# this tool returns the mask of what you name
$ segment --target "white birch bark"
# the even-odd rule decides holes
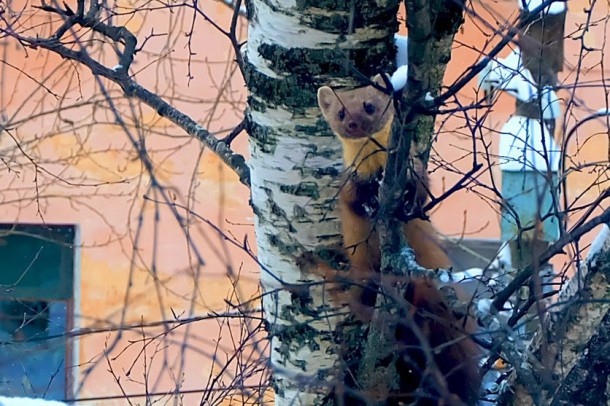
[[[287,0],[256,0],[248,3],[249,27],[246,61],[252,76],[247,78],[250,94],[248,117],[250,121],[251,175],[252,205],[254,210],[258,256],[261,267],[261,282],[264,296],[263,303],[271,343],[270,362],[274,376],[275,405],[311,405],[320,403],[331,387],[334,378],[333,367],[339,351],[334,334],[343,317],[332,316],[338,309],[320,283],[320,277],[302,271],[294,261],[301,252],[338,245],[341,238],[339,221],[334,210],[341,170],[341,146],[323,122],[314,98],[318,85],[327,84],[328,74],[295,83],[291,68],[303,68],[307,62],[314,68],[329,61],[315,61],[316,54],[309,57],[308,50],[330,50],[362,47],[360,40],[393,35],[391,23],[375,28],[361,28],[346,36],[317,29],[311,23],[334,15],[347,19],[348,11],[333,11],[303,6],[307,3]],[[308,56],[301,66],[279,66],[273,50],[284,53],[296,50]],[[370,1],[378,7],[395,1]],[[266,83],[276,87],[269,92]]]

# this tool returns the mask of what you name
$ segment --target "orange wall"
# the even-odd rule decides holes
[[[168,207],[162,203],[155,207],[154,199],[160,200],[149,188],[150,178],[141,165],[130,141],[107,108],[86,106],[29,120],[31,115],[82,102],[92,94],[106,106],[98,86],[84,69],[78,68],[79,78],[67,61],[46,52],[19,48],[9,41],[10,63],[37,78],[48,76],[45,83],[56,95],[49,93],[16,69],[4,69],[3,82],[5,113],[14,120],[24,120],[10,132],[21,143],[23,151],[15,148],[15,140],[5,134],[0,139],[2,158],[0,184],[3,190],[0,217],[4,222],[63,223],[79,224],[81,236],[79,328],[95,328],[172,319],[172,312],[179,317],[227,311],[226,299],[236,303],[245,301],[257,292],[258,268],[240,249],[226,242],[206,222],[196,218],[187,219],[192,240],[206,263],[198,268],[195,254],[187,245],[184,228],[179,226]],[[175,38],[157,37],[149,41],[146,48],[176,59],[157,62],[153,54],[139,53],[134,68],[139,82],[150,89],[156,91],[213,132],[231,129],[240,121],[245,102],[243,82],[230,73],[234,56],[227,41],[199,16],[193,45],[198,53],[192,64],[193,81],[188,82],[184,32],[190,23],[190,16],[181,11],[157,20],[131,19],[126,25],[138,33],[140,41],[154,28],[156,33],[167,32],[167,27],[180,25]],[[242,242],[245,236],[254,241],[251,210],[248,205],[248,191],[218,159],[194,140],[145,107],[125,120],[131,125],[134,116],[144,124],[129,128],[133,137],[144,139],[158,178],[176,202],[183,205],[190,200],[193,212],[216,224]],[[218,355],[223,364],[226,353],[234,353],[227,327],[214,320],[196,322],[169,332],[165,342],[160,338],[148,345],[144,355],[141,330],[126,332],[108,359],[127,393],[144,393],[144,364],[149,368],[150,381],[154,383],[161,371],[160,384],[147,390],[167,391],[176,380],[183,381],[181,389],[204,388],[212,366],[210,359],[221,330],[223,334],[223,348]],[[84,335],[80,340],[81,374],[96,360],[100,363],[86,379],[80,397],[117,395],[121,393],[102,354],[114,340],[116,332]],[[224,5],[208,2],[202,8],[227,28],[231,17]],[[185,374],[177,378],[182,340],[187,331],[189,335]],[[117,87],[104,81],[120,110],[125,111],[128,104]],[[229,269],[239,277],[236,298],[229,276]],[[186,396],[185,404],[199,403],[201,393]],[[139,232],[138,254],[132,265],[134,239]],[[235,143],[238,149],[245,153],[247,141],[244,136]],[[93,127],[78,127],[92,117],[100,124]],[[164,333],[164,328],[146,330],[148,337]],[[109,52],[103,59],[108,66],[117,65]],[[36,172],[28,157],[40,164]],[[153,255],[156,260],[156,274],[151,269]],[[129,304],[124,297],[130,283]],[[216,102],[221,86],[224,97]],[[126,404],[118,399],[114,404]]]
[[[565,105],[573,96],[580,104],[572,105],[562,119],[565,129],[559,123],[555,139],[560,142],[575,123],[595,110],[606,107],[607,97],[601,80],[605,74],[604,67],[608,65],[608,46],[605,40],[604,18],[608,15],[608,4],[596,3],[591,31],[584,35],[584,44],[597,49],[580,58],[581,43],[578,37],[582,32],[578,30],[585,25],[587,16],[584,10],[590,6],[588,1],[570,1],[565,33],[568,37],[564,42],[566,59],[564,69],[559,78],[560,85],[564,87],[557,92]],[[446,76],[446,85],[452,84],[470,66],[481,58],[481,52],[489,51],[501,38],[493,32],[508,23],[516,21],[518,10],[516,2],[502,1],[494,2],[480,1],[476,3],[478,17],[470,14],[456,38],[453,54]],[[434,214],[433,219],[441,230],[451,236],[499,238],[499,219],[497,197],[481,188],[475,190],[462,191],[450,197]],[[450,118],[442,127],[435,150],[444,161],[454,163],[463,173],[471,168],[473,160],[471,130],[467,128],[463,113]],[[608,126],[605,119],[600,119],[582,126],[576,136],[569,142],[568,155],[573,159],[567,168],[593,162],[609,162]],[[500,128],[514,111],[514,98],[503,94],[492,107],[481,132],[477,136],[478,163],[485,163],[487,153],[483,147],[485,143],[493,157],[497,154]],[[571,200],[580,195],[579,206],[594,201],[608,185],[608,175],[601,173],[595,174],[589,169],[571,173],[568,177],[568,195]],[[433,177],[434,187],[439,192],[454,184],[461,177],[440,169]],[[501,184],[500,170],[493,160],[492,165],[479,179],[484,185],[490,185],[491,175],[499,188]],[[472,81],[460,94],[460,100],[463,105],[477,101],[476,81]],[[479,118],[483,116],[482,111],[472,111],[468,113],[471,125]],[[553,261],[556,267],[562,266],[570,258],[562,256]],[[591,241],[595,232],[581,240],[581,249]],[[577,212],[570,217],[573,224],[583,213]],[[582,87],[575,92],[571,91],[576,82]],[[506,57],[510,50],[506,49],[500,53],[500,57]],[[590,187],[597,177],[601,178],[595,187]],[[580,65],[580,75],[575,74]],[[482,19],[492,24],[487,26]],[[441,116],[437,122],[447,118]],[[561,111],[566,112],[564,104]]]
[[[0,217],[2,221],[72,223],[80,225],[82,242],[80,327],[102,327],[119,323],[125,309],[125,324],[171,318],[173,313],[187,317],[191,308],[194,315],[227,310],[224,300],[232,290],[227,269],[241,272],[239,286],[242,301],[256,292],[258,272],[256,264],[239,249],[225,242],[202,220],[190,219],[192,238],[206,262],[202,267],[193,266],[193,253],[186,244],[183,232],[167,207],[148,200],[142,211],[143,195],[154,198],[148,187],[149,181],[127,137],[115,123],[89,73],[80,69],[57,70],[70,64],[48,53],[8,45],[11,63],[41,77],[49,76],[47,84],[58,95],[52,95],[17,70],[5,68],[4,89],[7,115],[24,121],[10,132],[23,146],[20,152],[10,136],[0,137],[3,164],[0,184],[3,189]],[[238,73],[230,76],[233,55],[225,38],[198,17],[194,39],[193,81],[188,80],[186,31],[190,30],[190,17],[182,8],[155,21],[135,18],[125,22],[142,40],[154,26],[156,34],[166,32],[162,27],[181,25],[174,37],[153,37],[146,46],[152,53],[140,53],[134,66],[139,81],[149,89],[163,93],[166,99],[213,131],[228,130],[239,122],[245,103],[245,89]],[[248,205],[248,191],[222,163],[193,140],[146,108],[133,115],[143,123],[130,130],[135,136],[144,138],[158,178],[181,205],[191,197],[194,211],[218,225],[242,242],[245,235],[253,243],[252,213]],[[498,238],[499,234],[498,206],[489,192],[465,190],[450,197],[432,216],[441,231],[451,236]],[[190,325],[188,359],[182,389],[201,388],[210,371],[209,353],[221,328],[216,321],[201,321]],[[470,16],[458,37],[447,75],[448,85],[480,57],[480,51],[499,39]],[[144,364],[140,331],[125,332],[117,348],[127,348],[126,352],[113,351],[109,361],[128,393],[141,393]],[[442,128],[436,147],[436,154],[465,172],[472,163],[472,143],[462,117],[452,117]],[[570,148],[581,162],[608,160],[607,130],[601,121],[585,126]],[[151,377],[165,369],[159,380],[164,384],[175,382],[179,345],[159,349],[156,345],[147,346],[147,358],[156,350]],[[121,394],[104,359],[87,378],[81,396]],[[91,365],[112,341],[116,333],[87,335],[80,340],[81,372]],[[485,3],[490,11],[480,13],[495,26],[504,19],[516,19],[516,4],[504,2]],[[497,131],[514,109],[514,100],[502,96],[486,124]],[[81,102],[93,92],[101,106],[75,108],[60,114],[47,114],[36,120],[26,120],[30,115]],[[578,41],[566,40],[567,62],[562,78],[569,84],[574,82],[573,67],[577,65]],[[605,107],[604,89],[577,90],[576,95],[593,108]],[[566,33],[573,33],[585,17],[581,10],[588,2],[572,0]],[[587,58],[581,82],[603,77],[598,53]],[[226,28],[231,16],[225,7],[215,2],[206,2],[203,8]],[[450,187],[460,177],[441,170],[432,173],[436,192]],[[498,134],[485,128],[476,144],[480,152],[487,143],[492,153],[497,151]],[[571,196],[581,192],[591,181],[591,176],[583,173],[569,177]],[[586,38],[592,45],[605,46],[602,23]],[[117,87],[104,82],[123,111],[128,104]],[[476,100],[475,82],[460,94],[463,104]],[[139,252],[130,277],[133,241],[140,228]],[[187,329],[182,327],[168,334],[174,344],[179,343]],[[499,169],[494,165],[480,180],[489,184],[490,174],[499,182]],[[90,128],[77,126],[93,116],[101,124]],[[237,141],[237,149],[245,152],[246,142],[244,135]],[[592,190],[583,197],[590,202],[599,191]],[[584,113],[576,109],[567,126]],[[166,60],[156,61],[155,52],[169,55]],[[153,255],[156,259],[156,275],[149,269]],[[201,395],[189,395],[185,404],[199,400]],[[131,281],[129,304],[125,306],[125,293]],[[41,165],[37,172],[25,154]],[[192,304],[194,280],[199,289]],[[117,64],[107,53],[107,66]],[[560,97],[568,98],[570,90],[561,90]],[[168,372],[161,360],[165,360],[174,369]],[[155,216],[158,211],[159,219],[155,235]],[[223,339],[231,339],[223,326]],[[126,372],[135,364],[134,372],[127,377]],[[600,15],[607,15],[607,10],[595,10]],[[57,176],[70,182],[57,182]],[[226,96],[215,100],[219,92]]]

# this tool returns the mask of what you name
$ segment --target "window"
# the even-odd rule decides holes
[[[73,328],[76,286],[74,269],[76,228],[72,226],[27,225],[0,225],[0,394],[10,396],[25,396],[59,400],[71,397],[75,348],[73,341],[64,334]]]

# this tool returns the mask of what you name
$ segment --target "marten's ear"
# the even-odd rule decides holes
[[[387,94],[390,94],[391,89],[391,85],[389,80],[386,81],[382,75],[383,74],[377,74],[372,80],[372,82],[381,88],[385,90]]]
[[[318,103],[321,110],[324,116],[326,117],[330,115],[330,109],[333,103],[335,103],[338,99],[335,93],[329,86],[324,86],[319,88],[317,93]]]

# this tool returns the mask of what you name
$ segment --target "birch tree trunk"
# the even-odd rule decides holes
[[[251,155],[251,188],[263,293],[263,302],[271,344],[270,353],[276,404],[320,404],[331,388],[335,375],[333,367],[337,357],[340,331],[345,318],[324,290],[320,277],[301,271],[295,261],[301,252],[337,246],[340,242],[340,226],[334,209],[341,166],[340,142],[336,141],[317,109],[316,94],[318,87],[332,82],[353,85],[358,83],[355,79],[356,73],[369,77],[378,72],[390,70],[395,54],[393,36],[397,29],[397,0],[334,1],[323,2],[272,0],[253,0],[248,3],[249,32],[246,53],[246,79],[249,92],[248,114]]]

